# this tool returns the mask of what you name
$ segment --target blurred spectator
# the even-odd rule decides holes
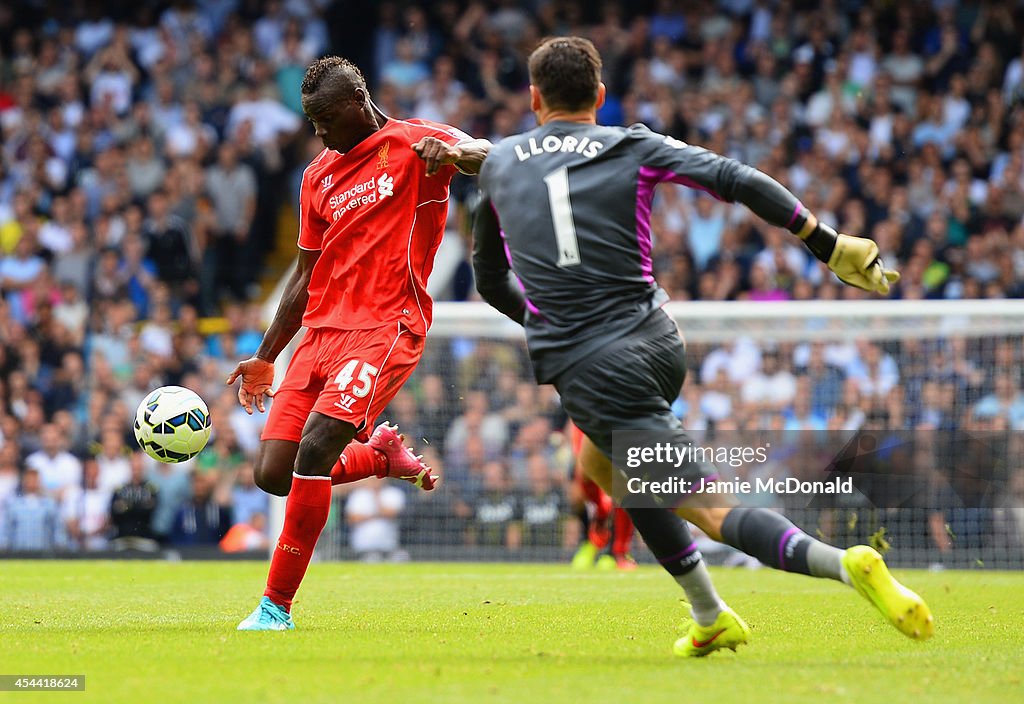
[[[256,203],[256,177],[251,167],[239,161],[236,148],[226,141],[219,147],[217,162],[206,171],[206,188],[212,202],[215,218],[215,227],[212,233],[212,242],[205,252],[209,263],[204,263],[204,268],[211,277],[204,281],[204,286],[209,287],[223,286],[238,299],[244,297],[246,267],[251,265],[250,258],[244,254],[250,246],[249,239]]]
[[[111,544],[115,549],[121,550],[130,549],[150,552],[157,549],[156,535],[153,529],[153,521],[158,501],[158,488],[146,478],[145,455],[137,451],[130,455],[130,479],[114,491],[110,506],[110,513],[113,532]]]
[[[813,391],[808,377],[804,376],[796,379],[795,393],[792,400],[792,406],[786,412],[785,430],[808,430],[821,431],[827,429],[827,413],[816,412],[813,407]]]
[[[561,528],[563,516],[565,512],[565,501],[561,488],[554,483],[548,462],[542,455],[534,455],[527,462],[526,490],[522,498],[521,514],[522,524],[522,544],[526,546],[559,546],[561,542]]]
[[[814,343],[794,353],[794,361],[802,378],[807,378],[810,389],[811,412],[822,417],[826,417],[839,405],[842,394],[843,380],[843,372],[825,360],[825,347],[819,343]],[[800,363],[805,358],[806,362]]]
[[[383,67],[382,76],[383,83],[392,87],[397,91],[397,96],[404,108],[411,109],[418,87],[426,81],[430,74],[427,68],[418,55],[412,39],[403,37],[398,40],[395,51],[395,57]]]
[[[181,466],[146,460],[154,466],[147,472],[147,480],[156,488],[157,502],[152,521],[153,532],[159,541],[164,542],[169,541],[180,508],[189,500],[192,492],[188,471]]]
[[[45,261],[36,252],[36,246],[32,236],[23,234],[17,241],[12,254],[0,260],[0,290],[5,291],[7,300],[11,307],[11,313],[15,320],[22,323],[28,322],[31,318],[32,312],[26,301],[26,295],[30,288],[45,271]]]
[[[82,481],[82,462],[66,450],[66,440],[54,424],[46,424],[42,429],[40,434],[41,448],[27,457],[25,461],[27,467],[39,472],[39,480],[44,490],[59,499],[68,488],[75,486],[80,486]]]
[[[457,454],[460,448],[464,448],[469,435],[477,437],[483,442],[485,450],[491,455],[498,453],[505,445],[508,440],[508,431],[506,422],[499,414],[491,412],[487,395],[484,391],[475,390],[467,393],[465,399],[465,412],[452,423],[445,437],[445,447]]]
[[[20,479],[20,474],[17,459],[17,453],[16,446],[10,441],[0,447],[0,506],[17,493]]]
[[[271,57],[271,61],[276,70],[275,75],[275,83],[285,105],[298,115],[302,115],[300,86],[306,68],[317,56],[316,49],[310,40],[303,38],[301,22],[293,18],[287,22],[282,41]]]
[[[269,503],[268,495],[256,486],[252,465],[247,462],[238,467],[235,477],[235,481],[231,490],[232,494],[233,517],[236,523],[251,523],[252,516],[259,514],[265,518],[268,511]]]
[[[684,213],[684,224],[689,236],[689,248],[698,267],[703,269],[714,255],[718,254],[726,226],[725,213],[725,206],[706,195],[700,195],[695,198],[695,209],[687,215]]]
[[[974,407],[972,412],[975,417],[986,418],[1004,418],[1015,431],[1024,428],[1024,396],[1019,389],[1019,383],[1015,381],[1018,375],[1015,369],[1013,372],[1005,372],[996,376],[994,392],[980,399]]]
[[[69,336],[72,344],[81,345],[84,339],[89,312],[88,305],[82,297],[77,286],[73,281],[65,280],[60,284],[60,300],[54,307],[53,312],[54,322],[65,330]]]
[[[163,303],[153,306],[152,315],[143,325],[138,337],[139,346],[143,352],[162,360],[169,360],[173,353],[173,327],[172,314],[169,305]]]
[[[220,549],[224,552],[229,553],[259,551],[265,551],[269,546],[269,540],[267,536],[266,515],[260,512],[253,512],[246,520],[237,522],[231,527],[220,543]]]
[[[507,477],[505,468],[501,462],[489,462],[482,467],[482,485],[480,491],[471,498],[475,513],[471,536],[473,544],[487,546],[517,548],[521,545],[521,532],[515,522],[519,515],[518,497]]]
[[[408,559],[399,542],[399,521],[406,504],[405,493],[393,483],[387,483],[381,480],[371,479],[362,482],[348,495],[345,506],[346,520],[350,527],[350,544],[358,558],[365,561],[396,560]]]
[[[149,196],[159,189],[164,180],[167,170],[166,165],[156,150],[153,138],[148,135],[139,135],[132,144],[130,155],[127,159],[125,165],[126,174],[131,185],[132,195],[136,198],[143,198]],[[154,212],[152,201],[148,205],[152,218],[159,220],[162,216]]]
[[[753,375],[759,369],[761,353],[757,345],[750,337],[744,336],[737,339],[728,345],[718,347],[712,350],[702,359],[700,370],[700,381],[704,384],[708,384],[715,380],[720,371],[724,373],[727,380],[732,383],[739,383]]]
[[[124,444],[124,435],[115,428],[108,428],[101,431],[99,447],[94,456],[99,469],[99,486],[108,491],[112,492],[129,481],[132,471],[129,448]]]
[[[862,358],[851,367],[850,376],[858,385],[862,394],[870,396],[881,397],[887,395],[899,381],[899,370],[896,362],[891,355],[884,353],[877,344],[866,343],[861,350]]]
[[[0,545],[3,549],[16,552],[31,551],[51,551],[63,547],[64,537],[58,504],[54,499],[44,493],[38,469],[26,468],[22,473],[20,491],[6,501],[0,514]]]
[[[791,404],[797,393],[797,380],[789,370],[781,367],[781,357],[779,349],[765,349],[761,356],[761,370],[747,379],[742,386],[742,399],[746,407],[751,411],[770,411],[784,409]]]
[[[924,60],[911,49],[909,30],[900,28],[892,36],[892,45],[891,50],[881,62],[881,67],[892,80],[892,100],[902,108],[907,114],[913,114],[916,106],[917,86],[924,72]]]
[[[424,438],[437,445],[439,451],[446,451],[445,440],[447,427],[449,420],[448,415],[449,401],[447,397],[444,382],[438,374],[427,374],[420,375],[419,384],[418,413]]]
[[[237,443],[236,434],[231,425],[226,423],[222,426],[215,429],[215,434],[212,440],[196,459],[197,467],[202,471],[213,471],[225,473],[233,473],[237,470],[243,470],[246,463],[246,455]]]
[[[226,132],[228,137],[235,137],[244,124],[249,123],[253,141],[261,146],[285,139],[298,130],[302,123],[301,119],[278,101],[262,93],[260,85],[254,81],[250,80],[242,86],[238,99],[230,110],[227,120]]]
[[[89,458],[84,462],[82,486],[70,486],[64,493],[61,505],[61,516],[71,546],[87,550],[102,550],[107,546],[112,492],[100,485],[100,468],[95,458]]]
[[[218,495],[215,474],[192,471],[191,476],[191,494],[185,504],[179,508],[174,518],[169,537],[169,543],[175,547],[219,544],[232,525],[232,510],[227,496]]]
[[[199,267],[202,255],[200,248],[187,224],[183,219],[171,212],[166,192],[158,189],[149,195],[147,203],[149,216],[144,229],[147,245],[147,257],[154,262],[157,277],[170,286],[173,297],[179,301],[197,302],[199,291]]]
[[[529,463],[535,458],[547,459],[553,454],[553,448],[550,441],[552,429],[548,420],[543,417],[536,417],[521,426],[516,437],[507,449],[509,475],[512,481],[522,483],[529,474]]]

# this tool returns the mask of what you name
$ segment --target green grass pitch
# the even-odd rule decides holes
[[[233,628],[256,605],[267,566],[257,563],[0,562],[0,674],[86,674],[87,691],[44,694],[0,693],[0,702],[212,702],[434,702],[646,702],[981,702],[1024,702],[1024,573],[896,571],[928,600],[936,616],[936,638],[922,644],[908,640],[891,627],[853,591],[835,583],[769,571],[713,570],[720,593],[747,619],[754,633],[751,645],[696,661],[675,659],[670,651],[683,617],[679,590],[663,572],[650,566],[633,573],[575,573],[559,565],[423,564],[389,565],[313,564],[294,608],[298,630],[287,633],[238,633]]]

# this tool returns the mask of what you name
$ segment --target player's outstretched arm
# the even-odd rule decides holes
[[[426,162],[426,175],[433,176],[443,165],[453,165],[464,174],[471,175],[478,174],[485,158],[492,145],[487,139],[476,139],[464,140],[452,145],[433,137],[425,137],[411,147],[415,153]]]
[[[233,384],[235,380],[242,377],[238,393],[239,402],[251,416],[254,403],[259,412],[265,412],[263,396],[273,397],[274,362],[279,354],[299,330],[308,300],[308,288],[313,268],[321,252],[300,249],[298,263],[286,285],[276,313],[254,357],[239,363],[226,381],[227,385]]]
[[[900,279],[899,272],[884,267],[876,243],[869,239],[839,233],[819,221],[791,192],[765,173],[746,166],[736,185],[736,199],[769,223],[788,229],[803,240],[809,250],[845,283],[867,291],[887,295],[891,285]]]
[[[487,303],[519,324],[523,324],[526,305],[525,296],[515,281],[507,259],[500,233],[500,226],[492,204],[488,198],[482,197],[474,210],[473,225],[473,238],[474,242],[472,263],[477,290]]]
[[[669,180],[706,190],[722,200],[740,202],[768,223],[787,229],[801,238],[812,253],[846,283],[871,292],[887,294],[891,283],[899,280],[899,273],[884,267],[876,244],[868,239],[842,234],[823,224],[787,189],[770,176],[754,168],[702,148],[690,145],[675,139],[637,128],[636,132],[652,146],[645,159],[645,165],[665,170]]]

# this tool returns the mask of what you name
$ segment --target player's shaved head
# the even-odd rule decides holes
[[[601,82],[602,61],[598,52],[590,40],[580,37],[556,37],[543,40],[530,56],[528,63],[530,80],[540,93],[544,102],[549,108],[573,111],[583,110],[593,107],[597,101]]]
[[[351,97],[356,89],[367,90],[363,74],[355,64],[344,58],[336,56],[325,56],[313,62],[307,69],[301,84],[302,103],[319,106],[321,102]]]

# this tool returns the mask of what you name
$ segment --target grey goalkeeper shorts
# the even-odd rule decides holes
[[[684,343],[674,322],[663,310],[657,310],[631,332],[611,342],[597,353],[569,368],[554,381],[566,412],[580,430],[606,455],[611,458],[617,470],[615,499],[627,507],[630,498],[624,490],[629,477],[664,480],[672,476],[686,481],[685,486],[693,488],[718,475],[713,463],[699,461],[687,462],[672,467],[649,464],[631,467],[626,454],[630,447],[663,443],[678,447],[690,447],[694,443],[670,408],[678,396],[686,374]],[[654,504],[676,506],[686,499],[684,484],[679,484],[679,491],[666,491]]]

